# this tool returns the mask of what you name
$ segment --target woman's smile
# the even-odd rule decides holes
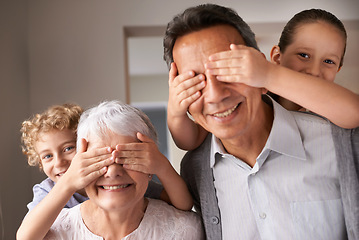
[[[123,189],[128,187],[133,184],[122,184],[120,185],[104,185],[99,187],[101,187],[105,190],[112,190]]]

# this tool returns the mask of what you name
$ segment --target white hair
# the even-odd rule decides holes
[[[129,136],[136,138],[137,131],[149,137],[157,143],[157,134],[155,129],[147,115],[140,110],[134,107],[119,101],[105,101],[94,107],[87,110],[81,115],[77,131],[77,146],[81,138],[85,138],[88,142],[89,136],[94,137],[105,138],[110,131],[118,135]]]

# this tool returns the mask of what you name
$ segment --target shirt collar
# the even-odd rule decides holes
[[[270,97],[266,95],[264,98],[265,102],[269,103],[273,106],[274,114],[274,118],[272,128],[269,136],[265,146],[260,154],[257,159],[258,164],[261,166],[267,157],[270,151],[271,150],[287,156],[302,160],[306,160],[306,156],[300,133],[295,120],[291,112],[285,109]],[[213,168],[215,164],[216,160],[216,154],[227,154],[220,140],[212,134],[211,144],[210,167]]]
[[[266,100],[270,100],[272,103],[274,111],[274,119],[271,131],[266,144],[263,150],[267,149],[266,148],[284,155],[298,159],[306,160],[306,156],[301,136],[295,119],[293,113],[283,108],[283,107],[268,96]]]
[[[215,158],[216,154],[224,154],[226,153],[224,149],[223,145],[219,139],[212,134],[211,140],[211,144],[210,161],[210,167],[213,168],[215,164],[216,160]]]

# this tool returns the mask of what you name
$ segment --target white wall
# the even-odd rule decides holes
[[[125,101],[124,41],[123,26],[161,26],[166,24],[173,16],[186,8],[204,2],[189,0],[176,1],[158,0],[145,1],[141,0],[79,0],[75,1],[69,0],[54,1],[42,0],[13,0],[11,1],[1,1],[0,10],[0,50],[1,108],[3,113],[1,117],[1,144],[0,193],[5,225],[5,239],[13,239],[16,230],[26,212],[26,203],[32,199],[31,186],[43,178],[35,168],[29,170],[19,148],[19,123],[33,113],[44,110],[48,105],[72,101],[78,103],[85,107],[95,104],[104,99],[119,99]],[[342,20],[358,20],[359,5],[358,1],[350,0],[339,1],[335,0],[277,1],[254,0],[250,1],[211,1],[235,8],[247,23],[276,22],[286,22],[293,14],[303,9],[318,7],[331,11]],[[353,48],[358,54],[358,46]]]

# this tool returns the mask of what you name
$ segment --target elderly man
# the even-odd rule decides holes
[[[358,131],[341,129],[331,125],[328,121],[308,113],[290,112],[265,95],[266,90],[241,84],[221,82],[207,71],[205,65],[212,54],[229,50],[230,44],[244,45],[258,49],[251,29],[233,10],[213,4],[207,4],[191,8],[178,15],[168,24],[164,41],[164,57],[168,64],[175,62],[179,76],[192,71],[206,77],[206,84],[199,99],[189,107],[188,111],[199,125],[211,133],[200,147],[187,153],[181,164],[181,174],[185,180],[194,198],[195,208],[202,216],[208,239],[347,239],[358,239],[359,216],[358,193]]]

